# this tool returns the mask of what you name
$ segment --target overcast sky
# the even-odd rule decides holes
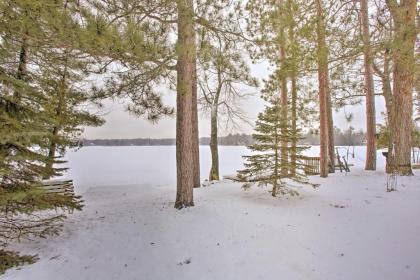
[[[103,111],[106,122],[103,126],[96,128],[86,128],[83,137],[90,139],[96,139],[101,138],[105,139],[114,138],[175,138],[175,117],[165,118],[160,121],[155,125],[143,119],[135,117],[124,110],[126,105],[122,100],[118,102],[105,102],[105,107]],[[346,114],[353,113],[353,118],[351,122],[346,121],[344,110],[334,113],[334,125],[343,130],[352,126],[357,130],[361,129],[365,130],[365,113],[364,104],[346,107]],[[243,110],[247,115],[253,124],[259,112],[263,111],[264,103],[259,97],[259,93],[257,91],[255,95],[243,101],[240,105]],[[209,136],[210,132],[210,123],[208,119],[204,114],[199,114],[199,121],[200,137]],[[266,78],[269,72],[265,63],[251,66],[253,75],[261,79]],[[376,99],[376,111],[378,123],[383,120],[381,112],[385,111],[383,97],[379,96]],[[225,129],[220,132],[222,136],[231,132],[252,133],[252,126],[245,124],[239,130]],[[167,104],[175,104],[175,92],[165,94],[164,99]]]

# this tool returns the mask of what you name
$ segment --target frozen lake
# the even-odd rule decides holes
[[[356,147],[354,159],[350,154],[349,162],[355,165],[348,174],[338,172],[326,178],[311,176],[310,181],[321,185],[317,189],[307,186],[296,186],[299,197],[283,196],[272,198],[267,187],[254,187],[247,191],[242,190],[242,184],[226,181],[194,190],[195,207],[179,211],[173,207],[175,196],[175,146],[161,147],[87,147],[67,154],[71,169],[67,175],[75,180],[78,192],[83,193],[85,207],[69,216],[64,225],[63,233],[56,237],[17,244],[17,250],[26,254],[36,254],[41,258],[35,264],[8,270],[2,279],[13,280],[31,279],[54,280],[93,279],[110,280],[223,279],[230,280],[279,279],[279,270],[281,279],[342,280],[365,279],[400,280],[418,280],[420,273],[420,218],[420,172],[415,170],[415,176],[398,178],[398,191],[386,192],[387,177],[383,171],[383,157],[378,153],[378,172],[363,171],[365,147]],[[242,155],[247,153],[246,147],[220,147],[221,175],[232,174],[243,166]],[[209,147],[202,146],[201,151],[201,164],[203,179],[206,177],[210,163]],[[313,147],[306,153],[317,155],[319,147]],[[345,148],[340,148],[340,154],[345,155]]]
[[[82,193],[91,187],[131,185],[146,185],[163,186],[175,184],[176,180],[176,171],[175,146],[140,146],[118,147],[84,147],[76,151],[72,150],[68,152],[65,158],[68,160],[67,166],[71,168],[64,177],[73,179],[78,192]],[[236,171],[243,168],[243,161],[242,156],[249,154],[249,150],[245,147],[241,146],[220,146],[219,151],[221,176],[235,174]],[[355,154],[353,159],[353,147],[338,147],[341,156],[345,156],[348,148],[350,153],[349,158],[349,163],[354,164],[356,168],[363,168],[364,164],[365,154],[366,147],[362,146],[354,147]],[[209,146],[200,146],[200,152],[201,176],[203,181],[207,178],[211,163],[211,158]],[[309,150],[304,152],[308,155],[319,155],[319,146],[312,146]],[[378,170],[384,169],[384,159],[381,153],[378,151]]]

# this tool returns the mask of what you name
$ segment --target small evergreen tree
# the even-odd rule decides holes
[[[299,155],[307,148],[301,146],[293,148],[291,143],[300,140],[299,132],[295,132],[291,127],[284,122],[281,115],[281,106],[278,98],[274,98],[262,113],[259,114],[253,137],[256,143],[248,147],[254,153],[249,156],[243,156],[246,160],[245,169],[238,171],[238,177],[246,182],[243,187],[248,189],[256,182],[259,186],[266,185],[272,185],[272,196],[276,197],[278,193],[283,194],[298,195],[298,192],[290,188],[290,183],[294,182],[306,184],[309,184],[306,176],[304,172],[305,164],[299,159]],[[298,156],[296,161],[282,160],[281,153],[282,146],[281,145],[282,141],[289,143],[286,148],[289,155],[293,152],[292,149],[295,149]],[[280,170],[294,170],[294,172],[289,172],[285,177]]]

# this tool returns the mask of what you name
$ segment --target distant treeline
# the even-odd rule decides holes
[[[91,140],[85,139],[81,142],[83,146],[168,146],[175,145],[175,139],[171,138],[158,139],[146,138],[138,138],[134,139],[99,139]],[[343,131],[342,131],[337,128],[335,130],[335,144],[341,146],[350,146],[363,145],[366,137],[365,133],[363,131],[355,132],[353,127]],[[252,135],[242,134],[230,134],[223,137],[219,137],[219,145],[230,146],[247,146],[254,143]],[[302,136],[303,138],[300,142],[300,144],[309,145],[319,145],[319,133],[315,130],[310,130]],[[210,137],[203,137],[199,139],[201,145],[209,145],[210,141]]]
[[[354,128],[350,127],[349,129],[342,131],[335,126],[334,135],[335,145],[340,146],[356,146],[365,144],[366,137],[366,133],[361,130],[356,132]],[[302,144],[311,145],[319,145],[320,141],[318,131],[310,129],[306,134],[302,135],[303,139],[299,142]]]

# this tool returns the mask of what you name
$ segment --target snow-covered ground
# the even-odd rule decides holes
[[[17,247],[24,253],[39,254],[40,260],[36,263],[17,270],[9,270],[0,279],[40,279],[44,280],[89,279],[142,279],[302,279],[343,280],[347,279],[420,280],[420,172],[416,171],[416,176],[398,179],[398,191],[389,193],[385,192],[386,176],[382,171],[373,172],[363,171],[364,147],[358,147],[354,158],[348,158],[355,165],[350,174],[336,173],[325,179],[311,177],[312,182],[322,184],[317,190],[307,187],[299,188],[300,197],[271,198],[267,189],[255,187],[249,191],[243,191],[240,184],[225,181],[194,191],[196,207],[179,211],[173,208],[175,193],[175,147],[89,147],[67,155],[71,169],[66,176],[73,178],[78,192],[83,194],[86,204],[84,210],[73,214],[67,221],[62,235],[34,242],[24,242]],[[222,175],[234,174],[242,165],[241,155],[247,153],[244,147],[220,147]],[[209,165],[209,152],[207,147],[201,147],[202,171],[203,179],[207,176]],[[378,152],[378,169],[383,170],[384,161]],[[317,154],[317,146],[307,153]]]

